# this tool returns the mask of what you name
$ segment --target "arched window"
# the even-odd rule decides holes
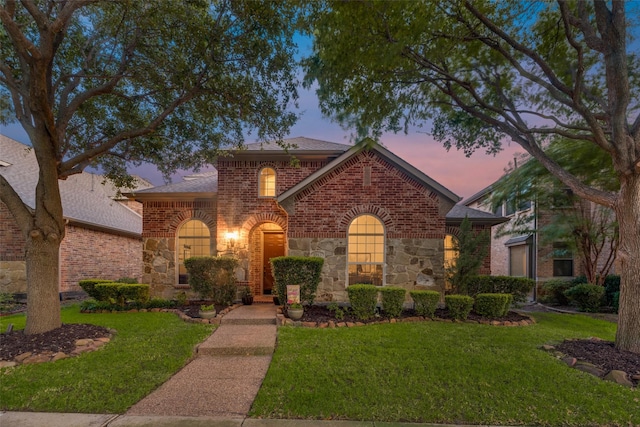
[[[354,219],[350,225],[348,231],[348,284],[354,284],[361,283],[379,286],[383,286],[385,253],[385,232],[382,222],[374,216],[370,215],[361,215]]]
[[[445,289],[451,289],[451,284],[448,279],[446,273],[449,267],[454,266],[459,255],[458,251],[455,248],[454,243],[454,239],[457,243],[457,239],[454,235],[446,234],[444,242],[444,255],[445,281]]]
[[[209,256],[211,253],[211,245],[210,230],[202,221],[193,219],[186,222],[180,227],[178,234],[178,243],[176,248],[178,259],[178,284],[188,284],[188,274],[184,265],[184,260],[194,256]]]
[[[266,167],[261,169],[259,175],[259,197],[275,197],[276,193],[276,177],[275,170],[270,167]]]

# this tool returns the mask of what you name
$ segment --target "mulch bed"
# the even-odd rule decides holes
[[[631,379],[632,375],[640,375],[640,354],[617,350],[612,342],[595,339],[578,339],[574,340],[566,340],[559,344],[554,346],[556,350],[582,361],[588,362],[605,371],[618,370],[626,372],[628,377]],[[632,381],[638,387],[639,380]]]
[[[41,334],[25,335],[23,330],[14,331],[7,333],[0,334],[0,360],[11,360],[18,355],[29,352],[36,354],[40,354],[48,351],[54,353],[60,352],[69,353],[74,350],[76,340],[81,339],[92,339],[105,337],[110,335],[110,331],[106,328],[89,324],[63,324],[61,327]]]

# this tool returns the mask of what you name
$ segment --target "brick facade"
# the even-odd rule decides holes
[[[142,271],[142,243],[140,238],[129,237],[67,224],[65,231],[65,235],[60,248],[60,292],[79,291],[78,280],[93,278],[117,279],[121,277],[134,277],[140,280]],[[5,205],[0,203],[0,268],[0,292],[25,293],[27,289],[25,267],[25,242],[15,221]]]

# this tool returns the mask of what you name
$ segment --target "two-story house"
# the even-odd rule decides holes
[[[185,181],[136,192],[130,196],[143,203],[143,282],[151,284],[153,295],[172,297],[178,291],[188,288],[188,278],[183,262],[189,256],[214,255],[232,255],[240,259],[237,275],[241,283],[249,285],[255,295],[270,295],[273,288],[269,259],[281,255],[318,256],[325,260],[318,295],[319,300],[346,301],[346,287],[355,283],[402,286],[407,289],[444,289],[444,259],[461,221],[467,214],[477,229],[489,228],[500,220],[497,216],[462,206],[453,207],[461,199],[449,190],[385,148],[377,145],[367,151],[347,145],[305,138],[292,138],[284,142],[295,146],[286,152],[275,143],[250,144],[244,149],[217,160],[215,171],[187,177]],[[483,272],[488,275],[490,262],[487,258]]]

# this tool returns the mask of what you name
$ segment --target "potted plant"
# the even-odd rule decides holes
[[[201,305],[199,312],[200,317],[204,319],[210,319],[215,317],[216,315],[215,305],[213,304],[209,304],[211,305]]]
[[[287,314],[289,318],[293,320],[297,320],[301,319],[304,313],[304,311],[303,306],[299,303],[293,303],[288,306],[287,310]]]
[[[248,286],[243,286],[241,291],[241,295],[242,303],[245,305],[252,305],[254,300],[254,298],[250,287]]]

